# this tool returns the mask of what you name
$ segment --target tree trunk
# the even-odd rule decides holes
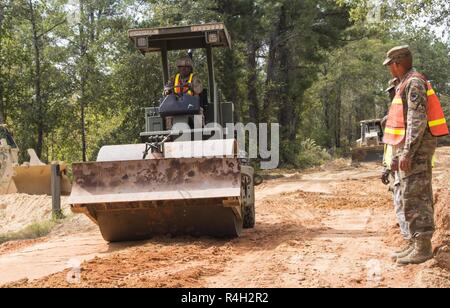
[[[348,117],[347,122],[349,126],[347,126],[347,140],[348,144],[351,144],[354,140],[355,139],[360,139],[358,138],[354,138],[354,131],[353,126],[357,127],[355,126],[357,125],[353,125],[354,123],[353,118],[353,114],[350,112],[348,112]]]
[[[36,147],[36,154],[41,157],[43,147],[44,131],[43,108],[42,104],[41,81],[41,49],[40,39],[38,33],[36,21],[36,13],[35,8],[32,1],[30,0],[29,1],[30,19],[32,30],[35,66],[34,86],[35,104],[36,102],[37,112],[36,116],[37,118],[37,134],[38,132]]]
[[[264,110],[262,118],[263,122],[270,124],[272,121],[272,104],[275,98],[276,92],[275,87],[272,85],[275,81],[275,66],[277,50],[276,45],[276,37],[278,37],[279,28],[278,26],[275,33],[275,30],[271,36],[269,46],[269,50],[267,62],[266,78],[265,85],[265,95],[263,101],[263,110]]]
[[[4,91],[3,80],[0,71],[0,124],[4,124],[6,123],[5,110],[4,95]]]
[[[85,95],[85,81],[83,77],[82,76],[81,85],[81,94],[80,103],[81,123],[81,129],[82,135],[81,133],[82,143],[82,161],[85,162],[87,161],[87,150],[86,133],[85,112],[85,101],[84,103]]]
[[[328,149],[332,148],[333,142],[332,143],[332,138],[333,138],[331,134],[332,128],[331,126],[330,109],[329,107],[330,105],[327,97],[324,102],[324,114],[325,118],[324,120],[327,133],[327,140],[326,144]]]
[[[256,59],[258,47],[256,43],[250,41],[247,46],[247,67],[248,71],[247,88],[247,96],[249,103],[249,111],[250,121],[255,121],[253,122],[259,124],[259,103],[257,87],[257,61]]]
[[[295,129],[293,121],[294,117],[293,116],[294,111],[293,104],[293,99],[290,94],[290,88],[291,84],[290,75],[290,68],[291,52],[287,41],[279,45],[280,61],[280,81],[282,85],[280,88],[281,94],[279,97],[281,98],[280,105],[279,119],[281,127],[281,141],[287,141],[292,140],[292,136],[296,134],[292,132]],[[280,19],[280,33],[285,33],[287,30],[286,17],[287,13],[284,4],[281,8]]]
[[[340,149],[341,145],[341,107],[342,103],[341,96],[341,85],[338,85],[338,89],[337,91],[335,109],[336,107],[335,116],[334,135],[335,143],[335,147]]]
[[[95,14],[92,5],[90,5],[89,8],[89,36],[90,42],[94,42],[96,38],[95,18]]]
[[[6,120],[5,115],[4,92],[4,89],[2,71],[3,65],[4,64],[0,63],[0,124],[4,124]],[[0,56],[2,52],[2,44],[3,30],[4,12],[5,6],[2,4],[0,4]]]
[[[80,61],[80,96],[79,100],[80,108],[80,124],[81,130],[82,152],[82,161],[85,162],[87,161],[87,153],[86,130],[85,112],[86,104],[86,88],[88,69],[87,64],[87,40],[85,36],[85,27],[83,23],[86,22],[86,18],[84,18],[86,15],[84,1],[80,0],[79,3],[80,9],[80,13],[82,17],[81,21],[79,24],[79,39]]]
[[[234,50],[226,50],[224,57],[224,78],[222,87],[226,93],[226,97],[230,99],[234,104],[234,116],[235,122],[241,122],[241,111],[242,105],[239,99],[239,95],[238,86],[236,78],[235,58],[235,54]]]
[[[327,91],[321,94],[321,100],[323,103],[324,122],[326,131],[327,133],[327,137],[326,144],[327,148],[332,148],[333,144],[334,144],[333,140],[333,136],[332,132],[333,128],[332,122],[333,117],[332,114],[333,112],[331,106],[333,105],[330,103],[331,99],[331,95],[332,94]]]
[[[2,28],[3,24],[4,16],[5,5],[1,4],[0,5],[0,35],[2,32]]]

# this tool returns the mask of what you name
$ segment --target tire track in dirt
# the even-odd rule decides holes
[[[115,244],[111,245],[105,242],[99,234],[95,234],[87,233],[88,234],[75,235],[64,237],[51,238],[46,241],[0,256],[0,268],[1,272],[0,279],[0,284],[6,283],[26,278],[31,279],[37,279],[63,270],[69,267],[68,261],[71,259],[77,259],[81,262],[92,259],[103,254],[108,254],[126,247],[124,244]]]
[[[268,244],[261,243],[262,251],[251,251],[235,258],[228,264],[220,276],[209,277],[206,281],[207,287],[249,287],[253,288],[268,287],[329,287],[339,285],[350,284],[357,285],[365,282],[366,272],[365,266],[368,260],[354,258],[365,249],[363,245],[375,240],[380,242],[378,233],[367,228],[373,214],[370,209],[348,210],[337,209],[329,212],[319,210],[316,212],[312,209],[294,193],[294,198],[301,209],[302,215],[296,215],[291,206],[283,207],[275,211],[284,213],[283,218],[298,226],[290,230],[275,248]],[[282,200],[284,205],[289,204],[290,200]],[[273,236],[280,237],[279,233],[275,232]],[[288,199],[292,196],[286,195]],[[299,227],[301,223],[305,226]]]

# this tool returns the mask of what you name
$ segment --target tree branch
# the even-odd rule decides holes
[[[49,29],[45,31],[39,35],[38,36],[37,38],[39,39],[43,36],[54,30],[54,29],[67,22],[67,21],[66,17],[65,19],[56,24]]]

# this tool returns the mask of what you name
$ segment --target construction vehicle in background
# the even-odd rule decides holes
[[[380,119],[375,119],[371,120],[360,121],[361,129],[361,138],[356,141],[356,145],[352,149],[352,163],[365,162],[373,162],[378,161],[381,163],[383,160],[384,147],[383,138],[383,129],[381,124],[382,120]]]
[[[213,62],[213,47],[231,48],[231,41],[223,23],[209,24],[177,27],[129,30],[129,37],[140,53],[159,52],[162,58],[163,86],[168,83],[170,77],[168,51],[195,49],[205,49],[208,71],[208,86],[200,96],[169,94],[151,108],[145,109],[146,129],[141,135],[143,143],[127,145],[105,146],[101,149],[95,162],[73,164],[74,183],[69,201],[73,212],[85,214],[98,225],[104,239],[111,242],[146,239],[158,235],[205,235],[217,237],[238,237],[243,228],[253,228],[255,223],[255,199],[254,180],[255,174],[246,157],[238,155],[238,147],[234,132],[224,131],[225,124],[234,124],[233,113],[234,105],[230,102],[219,102]]]
[[[33,149],[28,149],[28,154],[31,160],[19,166],[19,149],[11,133],[3,123],[0,127],[0,194],[22,193],[32,195],[51,195],[51,165],[47,165],[41,162]],[[61,195],[69,195],[71,191],[71,184],[69,179],[65,174],[67,170],[65,163],[60,163],[60,170],[62,174],[61,179]]]

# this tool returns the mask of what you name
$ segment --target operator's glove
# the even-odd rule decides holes
[[[384,185],[389,185],[390,183],[389,176],[390,178],[390,172],[391,171],[387,170],[382,173],[381,180]]]
[[[172,87],[166,86],[164,89],[164,93],[163,91],[164,96],[170,95],[172,92],[173,91]]]

